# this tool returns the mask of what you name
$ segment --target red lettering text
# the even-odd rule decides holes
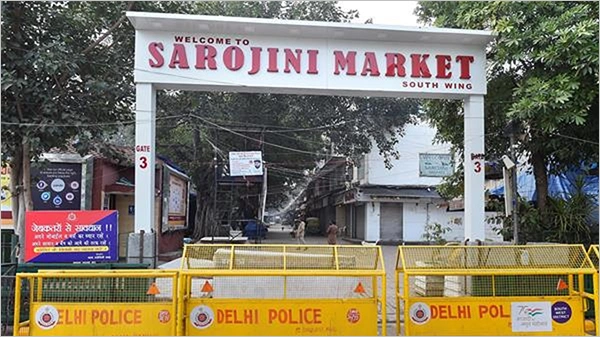
[[[189,68],[185,46],[182,44],[173,44],[174,47],[169,66],[171,68],[176,68],[178,64],[180,69],[187,69]]]
[[[471,78],[470,71],[470,64],[474,62],[474,57],[472,56],[468,56],[460,55],[456,57],[456,61],[460,63],[460,70],[461,68],[460,75],[460,79],[469,79]]]
[[[504,306],[502,305],[480,305],[479,308],[479,318],[483,318],[486,316],[488,316],[492,318],[509,318],[510,316],[509,314],[504,312]]]
[[[307,308],[305,309],[299,309],[295,310],[291,309],[268,309],[268,323],[271,324],[322,324],[321,315],[321,309],[315,309]]]
[[[136,145],[135,149],[137,153],[138,152],[150,152],[150,146],[148,145]]]
[[[149,63],[150,67],[157,68],[162,67],[164,64],[164,59],[160,51],[164,51],[164,47],[162,43],[158,42],[153,42],[149,44],[148,49],[153,59],[149,59]]]
[[[452,72],[448,71],[449,72],[446,71],[451,69],[451,56],[449,55],[436,55],[437,65],[437,73],[436,78],[450,78],[452,74]]]
[[[406,60],[402,54],[398,53],[386,53],[386,76],[391,77],[396,75],[400,77],[405,77],[406,75],[405,71],[404,64]],[[397,69],[395,74],[394,69]]]
[[[371,76],[379,76],[380,74],[375,53],[371,52],[366,52],[365,55],[365,59],[363,67],[361,74],[362,76],[366,76],[369,72]]]
[[[307,51],[308,55],[308,68],[307,73],[310,74],[318,74],[317,65],[317,60],[318,50],[309,50]]]
[[[291,65],[297,73],[300,73],[300,66],[302,49],[295,49],[295,56],[290,49],[286,48],[285,50],[284,48],[285,61],[285,65],[284,72],[286,73],[290,73],[291,71],[289,66]]]
[[[257,47],[251,47],[252,57],[252,66],[250,71],[248,71],[248,74],[252,75],[258,73],[260,69],[260,56],[262,49],[263,48]]]
[[[471,318],[470,306],[464,305],[431,305],[431,319],[467,319]]]
[[[342,51],[334,51],[335,61],[334,59],[335,67],[334,74],[339,76],[340,72],[340,67],[343,71],[343,69],[347,68],[346,75],[356,75],[356,68],[355,64],[356,52],[351,50],[346,57]]]
[[[213,70],[217,69],[215,58],[217,54],[216,50],[213,46],[205,45],[196,45],[196,60],[195,69],[206,69],[206,64],[208,61],[208,68]]]
[[[279,48],[267,48],[268,56],[268,66],[267,71],[270,72],[278,72],[277,57],[278,52]]]
[[[425,78],[430,78],[431,74],[426,62],[430,54],[411,54],[411,61],[412,69],[411,76],[416,78],[420,77]]]
[[[239,47],[235,46],[230,46],[225,49],[223,59],[224,59],[224,63],[227,69],[235,71],[239,70],[243,66],[244,62],[244,56],[243,51]]]

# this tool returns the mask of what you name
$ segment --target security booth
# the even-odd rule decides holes
[[[410,335],[585,335],[585,313],[591,309],[587,299],[598,305],[598,298],[584,291],[584,276],[597,273],[583,245],[534,245],[526,246],[398,246],[395,279],[397,308],[404,308],[404,325],[401,327],[400,310],[397,310],[397,331]],[[598,294],[598,281],[595,277],[593,284],[593,293]],[[596,326],[594,335],[599,334]]]
[[[301,335],[378,335],[378,317],[386,317],[385,271],[380,247],[345,246],[275,245],[185,245],[180,274],[179,299],[179,335],[233,335],[238,336]],[[381,335],[386,335],[386,326],[382,324]]]

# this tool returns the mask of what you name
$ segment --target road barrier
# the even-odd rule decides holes
[[[380,247],[345,246],[224,245],[186,245],[180,270],[118,270],[110,271],[88,270],[40,270],[36,273],[18,273],[16,277],[14,327],[14,335],[181,335],[378,335],[378,319],[386,315],[385,271]],[[29,309],[28,320],[19,319],[25,305]],[[381,334],[386,335],[386,326],[382,323]],[[29,303],[22,305],[21,298],[29,298]]]
[[[35,273],[20,273],[16,275],[14,330],[15,335],[49,336],[55,335],[175,335],[177,322],[176,318],[177,300],[172,294],[177,294],[177,271],[141,270],[126,270],[103,271],[96,270],[60,271],[48,270]],[[19,318],[21,310],[21,297],[24,292],[29,294],[29,321],[22,322]]]
[[[585,314],[590,308],[586,299],[590,299],[597,308],[598,282],[597,271],[582,245],[533,245],[525,246],[398,246],[395,279],[397,308],[404,308],[404,331],[401,330],[400,310],[397,310],[397,332],[411,335],[585,335]],[[585,275],[594,275],[593,294],[584,291],[584,279]],[[598,335],[598,323],[594,330]]]
[[[181,335],[378,335],[378,313],[386,317],[385,271],[380,247],[354,246],[266,245],[185,245],[180,275],[179,298],[184,300],[179,302],[180,324],[177,332]],[[386,335],[385,318],[381,334]]]
[[[598,301],[594,302],[594,299],[598,299],[599,294],[597,285],[594,289],[594,284],[598,285],[599,274],[598,273],[600,257],[599,249],[599,245],[591,245],[588,250],[588,255],[593,265],[597,271],[594,275],[585,275],[585,294],[587,305],[591,308],[586,313],[586,332],[595,332],[595,335],[600,335],[600,314],[599,316],[600,309],[598,306]]]

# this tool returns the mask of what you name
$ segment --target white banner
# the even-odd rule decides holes
[[[245,151],[243,152],[230,152],[229,155],[230,172],[230,176],[258,176],[263,175],[262,155],[261,151]]]

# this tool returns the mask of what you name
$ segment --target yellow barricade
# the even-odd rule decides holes
[[[584,295],[587,299],[588,305],[594,305],[593,313],[590,313],[588,322],[593,322],[590,327],[586,326],[586,331],[591,332],[595,331],[595,335],[600,335],[600,312],[599,301],[597,300],[599,295],[598,290],[598,280],[599,276],[598,271],[600,267],[599,264],[600,258],[599,245],[591,245],[588,251],[588,255],[593,265],[597,271],[594,275],[587,276],[586,285],[586,291]],[[593,293],[588,292],[593,290]]]
[[[49,336],[66,335],[175,335],[177,324],[176,314],[177,306],[177,271],[121,270],[102,271],[94,270],[84,271],[46,271],[35,273],[20,273],[16,276],[14,329],[15,335]],[[29,321],[20,323],[21,298],[28,295],[29,303]]]
[[[599,245],[591,245],[588,251],[588,254],[593,265],[596,269],[599,269],[600,268],[599,264],[600,258]]]
[[[180,302],[180,322],[178,334],[183,335],[252,335],[256,336],[277,335],[378,335],[379,312],[384,319],[381,334],[386,335],[385,319],[386,299],[385,271],[380,247],[346,246],[268,245],[185,245],[180,276]]]
[[[584,291],[584,276],[597,273],[583,245],[533,245],[525,246],[398,246],[395,278],[397,315],[397,331],[408,335],[585,335],[585,313],[588,309],[586,298],[592,299],[596,308],[599,300]],[[598,279],[594,278],[593,293],[598,295]],[[403,307],[404,323],[401,327],[400,312]]]

